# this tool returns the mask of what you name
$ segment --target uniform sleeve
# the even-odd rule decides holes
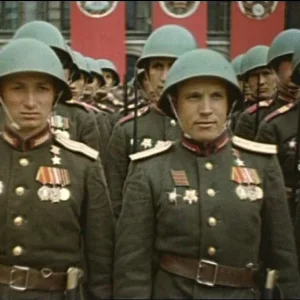
[[[278,141],[277,141],[275,133],[270,123],[262,122],[256,137],[256,141],[262,143],[277,144]]]
[[[246,111],[240,115],[240,116],[235,128],[234,134],[239,137],[250,140],[254,140],[255,138],[255,120],[256,122],[255,114],[257,113],[251,114],[250,114]]]
[[[116,227],[116,242],[115,255],[114,278],[114,298],[119,299],[151,299],[152,293],[152,273],[153,253],[155,218],[151,189],[147,176],[142,168],[138,167],[130,171],[125,183],[123,209]]]
[[[78,128],[79,141],[86,144],[87,145],[100,152],[100,157],[101,155],[100,134],[98,127],[98,126],[94,112],[85,112],[81,114],[78,114],[78,119],[76,120]]]
[[[88,299],[106,299],[111,298],[112,294],[113,261],[114,241],[114,221],[110,204],[109,196],[103,170],[99,162],[96,162],[89,168],[86,179],[86,200],[84,204],[85,210],[83,225],[84,230],[83,234],[85,257],[87,268],[87,276],[88,292],[91,294]]]
[[[279,283],[280,287],[283,292],[285,299],[300,299],[300,280],[298,270],[298,263],[295,246],[294,235],[285,192],[284,189],[283,177],[276,157],[274,157],[269,164],[265,171],[264,194],[264,203],[262,215],[262,249],[261,249],[266,268],[273,268],[279,271]]]
[[[100,142],[100,154],[102,161],[102,162],[104,166],[107,159],[107,148],[110,136],[110,129],[111,131],[110,125],[107,118],[104,114],[100,113],[99,113],[96,115],[96,119],[99,131],[100,137],[99,144]]]
[[[127,174],[128,170],[128,166],[130,162],[129,155],[129,148],[128,150],[129,142],[124,127],[118,125],[114,128],[108,147],[108,156],[107,161],[105,167],[111,200],[113,211],[116,218],[118,218],[120,214],[122,207],[122,192],[124,184]]]

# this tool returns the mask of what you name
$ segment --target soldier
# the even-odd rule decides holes
[[[300,142],[298,137],[299,135],[299,102],[293,101],[279,108],[265,118],[260,127],[260,129],[255,140],[267,143],[277,144],[278,153],[277,155],[283,173],[291,216],[293,221],[295,221],[296,211],[299,201],[299,190],[300,186],[299,181],[299,171],[298,167],[299,153],[297,159],[297,145]],[[299,68],[300,62],[300,44],[298,40],[298,44],[296,44],[293,56],[291,70],[293,70],[292,77],[293,83],[300,86]],[[300,236],[299,232],[296,232],[296,237],[299,244]],[[298,255],[300,255],[300,243],[298,246]]]
[[[67,137],[86,144],[91,147],[97,150],[101,150],[101,139],[94,113],[87,110],[88,109],[76,101],[68,101],[72,99],[68,99],[65,101],[57,104],[54,110],[56,112],[50,120],[51,126],[53,131],[63,133]],[[72,78],[70,66],[74,64],[74,63],[62,35],[56,27],[49,23],[42,21],[33,21],[25,24],[18,29],[14,35],[13,39],[28,37],[34,38],[45,43],[53,49],[59,58],[64,68],[67,82]]]
[[[219,53],[206,49],[197,49],[181,55],[170,69],[163,92],[158,105],[167,115],[176,116],[183,129],[184,134],[181,140],[176,142],[167,142],[161,147],[130,155],[132,161],[124,187],[123,209],[117,224],[114,273],[114,298],[167,299],[260,299],[256,278],[264,268],[275,268],[280,272],[279,284],[286,299],[300,298],[300,281],[297,269],[297,260],[291,222],[289,218],[282,177],[275,155],[276,147],[272,145],[261,144],[231,136],[225,127],[227,115],[230,109],[232,99],[236,99],[240,91],[234,71],[230,63]],[[160,268],[155,272],[153,255],[159,256]]]
[[[154,103],[151,107],[147,106],[127,116],[120,120],[113,130],[108,147],[108,155],[106,171],[108,181],[111,194],[112,203],[116,217],[118,216],[121,210],[123,184],[127,174],[129,162],[129,155],[135,152],[151,148],[168,140],[175,140],[180,138],[181,131],[175,120],[168,117]],[[176,25],[166,25],[155,30],[146,41],[143,52],[137,63],[137,68],[144,68],[152,89],[158,97],[162,90],[168,70],[176,59],[185,52],[192,50],[197,48],[197,43],[191,33],[184,28]]]
[[[274,101],[274,95],[276,91],[276,76],[274,71],[267,65],[267,61],[269,49],[267,46],[260,45],[252,48],[244,55],[241,65],[241,73],[243,74],[244,80],[248,82],[250,91],[250,98],[249,102],[254,104],[247,108],[240,116],[234,131],[235,134],[240,137],[254,140],[258,129],[258,126],[264,117],[278,107],[279,103]]]
[[[111,297],[112,284],[113,219],[103,169],[98,159],[98,152],[84,144],[67,139],[60,134],[52,134],[48,121],[56,101],[69,99],[71,92],[64,76],[64,71],[59,60],[53,51],[43,42],[30,38],[23,38],[12,41],[0,50],[0,92],[2,104],[6,112],[5,127],[0,139],[0,152],[3,159],[0,169],[0,254],[0,299],[12,299],[16,300],[31,299],[82,299],[80,276],[85,261],[86,272],[85,276],[89,295],[87,299],[101,299]]]

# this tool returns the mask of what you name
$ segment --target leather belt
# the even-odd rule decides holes
[[[241,288],[255,288],[256,286],[254,278],[255,273],[259,270],[247,268],[238,268],[220,265],[215,262],[208,260],[200,260],[188,259],[180,257],[168,255],[164,255],[161,257],[160,264],[161,268],[167,271],[176,275],[195,280],[197,283],[209,286],[221,285],[222,286]]]
[[[0,265],[0,283],[6,285],[15,290],[21,291],[30,290],[38,290],[59,291],[63,291],[66,289],[66,285],[67,277],[66,273],[59,273],[53,272],[49,269],[42,269],[41,271],[22,266],[8,266]]]

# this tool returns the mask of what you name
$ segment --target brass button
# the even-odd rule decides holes
[[[14,247],[12,251],[14,256],[20,256],[23,252],[23,248],[21,246],[18,246]]]
[[[209,247],[207,251],[209,255],[210,256],[214,256],[216,253],[216,249],[213,247]]]
[[[22,186],[18,187],[17,187],[15,191],[15,193],[19,196],[20,196],[24,195],[25,191],[24,187],[20,187]]]
[[[208,162],[206,163],[205,164],[205,168],[208,170],[212,170],[213,168],[213,167],[212,163]]]
[[[24,166],[28,166],[29,162],[29,160],[25,158],[21,158],[19,161],[20,165],[26,167]]]
[[[177,125],[177,124],[176,120],[172,119],[170,122],[171,126],[173,126],[173,127]]]
[[[215,227],[217,224],[217,220],[213,217],[209,217],[208,219],[208,223],[210,227]]]
[[[19,226],[23,225],[24,221],[24,218],[20,216],[17,216],[13,221],[13,222],[15,226]]]
[[[207,193],[210,197],[214,197],[216,194],[215,190],[211,189],[209,189],[208,188]]]

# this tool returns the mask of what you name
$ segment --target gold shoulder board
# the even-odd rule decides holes
[[[69,150],[80,153],[92,159],[97,160],[99,156],[99,152],[92,148],[82,143],[66,138],[60,134],[56,132],[55,136],[55,140],[60,144]]]
[[[233,144],[243,149],[258,153],[267,154],[276,154],[277,152],[277,146],[273,144],[269,144],[259,143],[244,139],[237,136],[233,136],[232,141]]]
[[[140,160],[141,159],[151,157],[164,152],[171,148],[173,144],[173,142],[171,141],[165,141],[164,145],[161,145],[147,150],[138,152],[129,156],[132,161]]]

